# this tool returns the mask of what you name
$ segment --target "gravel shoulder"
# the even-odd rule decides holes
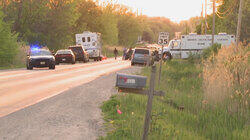
[[[116,89],[114,88],[116,72],[108,75],[105,75],[95,80],[77,87],[68,90],[58,95],[21,110],[0,118],[0,140],[10,140],[14,139],[23,140],[33,139],[40,140],[44,140],[57,139],[62,140],[66,139],[75,140],[89,140],[96,139],[100,136],[106,135],[103,130],[103,124],[104,122],[102,118],[100,106],[101,106],[102,102],[108,100],[110,96],[117,93]],[[118,71],[118,72],[131,74],[140,72],[141,68],[139,67],[133,67],[126,69]]]

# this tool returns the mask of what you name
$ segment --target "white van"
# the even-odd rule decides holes
[[[183,58],[188,58],[190,54],[198,54],[202,53],[202,50],[207,48],[211,46],[212,40],[212,35],[198,35],[194,33],[192,33],[188,35],[183,35],[181,36],[181,40],[177,40],[175,39],[170,41],[168,46],[168,50],[169,50],[173,58],[180,58],[185,59]],[[235,43],[235,36],[233,35],[229,35],[225,33],[221,33],[219,34],[214,36],[214,43],[217,43],[222,45],[227,46],[233,43]]]
[[[85,31],[84,32],[80,34],[76,34],[75,37],[76,35],[76,44],[78,45],[82,45],[87,52],[88,52],[89,56],[90,59],[94,59],[96,61],[101,61],[102,59],[102,52],[101,54],[102,46],[102,42],[101,35],[100,33]]]

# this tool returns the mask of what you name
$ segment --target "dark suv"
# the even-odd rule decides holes
[[[27,59],[26,63],[27,69],[32,70],[34,66],[35,67],[39,68],[44,67],[49,67],[49,69],[55,69],[55,59],[51,52],[49,50],[41,49],[37,49],[35,50],[31,50],[29,54],[27,55]]]
[[[140,48],[135,48],[134,52],[133,53],[131,61],[131,65],[140,64],[141,64],[148,65],[146,64],[153,65],[154,63],[154,61],[151,50],[150,49]]]
[[[75,56],[75,60],[78,61],[88,62],[89,60],[89,55],[87,51],[85,50],[83,46],[79,45],[74,45],[76,46],[70,46],[69,49],[73,52]]]

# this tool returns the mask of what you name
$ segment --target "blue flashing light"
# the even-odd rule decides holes
[[[37,44],[31,44],[30,46],[30,50],[33,51],[38,51],[43,47]]]

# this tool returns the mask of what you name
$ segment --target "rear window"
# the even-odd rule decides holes
[[[57,51],[57,54],[71,54],[71,51],[67,50],[60,50],[62,51]]]
[[[83,52],[83,51],[82,47],[78,46],[80,47],[70,47],[68,48],[72,50],[74,54],[79,54]]]
[[[149,54],[149,50],[143,49],[135,49],[135,52],[133,53],[138,54]]]

